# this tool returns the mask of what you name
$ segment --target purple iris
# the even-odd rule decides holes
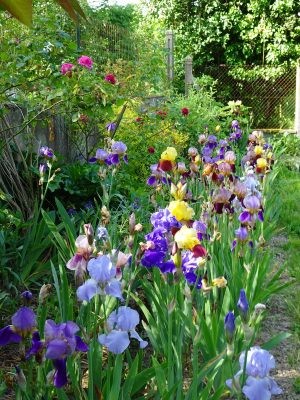
[[[251,213],[255,213],[256,211],[260,209],[261,205],[260,199],[257,196],[253,195],[249,195],[247,196],[246,196],[243,202],[246,209],[248,209]]]
[[[235,317],[233,313],[232,312],[228,312],[226,316],[225,315],[224,324],[226,340],[228,343],[232,343],[233,337],[234,337],[235,327]]]
[[[248,319],[249,304],[247,299],[245,290],[241,288],[240,295],[237,305],[238,308],[243,322],[246,323]]]
[[[137,339],[140,343],[140,348],[145,348],[148,344],[148,342],[143,340],[136,331],[136,326],[140,323],[139,315],[137,311],[130,308],[130,307],[123,306],[118,308],[118,310],[112,312],[107,320],[107,326],[109,331],[108,335],[104,334],[99,335],[98,339],[100,344],[106,346],[111,353],[117,354],[121,354],[126,350],[130,343],[129,334],[131,338]]]
[[[36,326],[36,316],[34,312],[30,308],[26,307],[21,307],[12,317],[12,325],[6,326],[0,330],[0,346],[4,346],[11,343],[17,343],[21,342],[23,338],[29,336],[32,331]]]
[[[218,144],[217,139],[218,138],[214,135],[209,135],[207,139],[207,143],[206,147],[207,146],[211,149],[212,149],[216,148]]]
[[[112,122],[111,122],[107,124],[106,127],[107,131],[110,132],[114,132],[116,129],[116,123]]]
[[[49,158],[53,158],[54,156],[53,150],[48,147],[49,146],[42,146],[39,150],[39,154],[44,157]]]
[[[76,351],[86,352],[88,348],[87,344],[83,342],[81,338],[74,334],[79,331],[79,327],[74,322],[70,321],[64,322],[66,323],[57,324],[52,320],[47,320],[45,324],[45,346],[46,350],[45,357],[52,360],[55,368],[54,379],[54,385],[59,388],[64,386],[67,382],[66,358]]]
[[[194,229],[197,231],[197,235],[199,240],[202,241],[204,237],[206,239],[208,238],[207,231],[207,226],[204,222],[200,221],[194,221],[192,227]]]
[[[160,250],[166,252],[168,248],[167,241],[165,237],[164,236],[164,230],[160,228],[155,228],[153,231],[146,235],[145,234],[145,239],[150,242],[153,242],[155,251],[156,250]]]
[[[97,149],[95,158],[100,161],[104,162],[107,158],[108,156],[108,152],[106,150],[102,149]]]
[[[172,227],[179,228],[181,227],[181,222],[180,224],[167,208],[163,209],[161,209],[157,212],[152,214],[151,219],[150,218],[151,223],[155,228],[159,228],[167,232],[171,230]]]
[[[77,292],[77,296],[79,300],[84,301],[90,301],[96,294],[107,295],[123,300],[121,286],[121,282],[116,279],[117,270],[110,257],[106,255],[101,255],[96,258],[92,259],[88,262],[87,269],[91,278],[82,285],[78,287]]]
[[[116,154],[122,154],[126,153],[127,149],[127,147],[124,143],[120,141],[117,141],[113,143],[111,147],[112,152]]]
[[[28,302],[30,302],[33,296],[32,292],[31,292],[27,290],[21,293],[21,297]]]
[[[196,288],[199,289],[202,287],[202,280],[196,273],[196,272],[198,268],[197,260],[196,259],[191,251],[184,251],[186,252],[182,252],[182,264],[181,266],[183,274],[187,282],[192,285],[196,285]]]
[[[120,163],[120,159],[118,154],[116,154],[110,153],[105,160],[105,162],[108,166],[113,165],[118,165]]]
[[[204,146],[204,148],[202,150],[202,156],[205,157],[209,157],[211,156],[213,151],[210,147],[206,146]]]
[[[74,208],[70,208],[70,210],[69,208],[67,212],[68,214],[68,215],[72,217],[73,216],[77,214],[76,210]]]
[[[45,175],[47,169],[47,165],[45,164],[40,164],[39,167],[39,176],[42,177]]]
[[[234,129],[239,128],[239,124],[238,120],[233,120],[231,124],[231,127]]]
[[[239,242],[244,243],[248,241],[249,235],[248,230],[246,227],[242,226],[235,230],[235,235],[236,239],[233,241],[231,251],[233,251],[237,244],[237,242]]]
[[[251,347],[247,353],[246,368],[246,372],[247,378],[242,390],[247,399],[252,400],[269,400],[272,395],[282,394],[282,391],[273,378],[270,377],[269,373],[272,368],[275,368],[275,361],[273,356],[268,351],[264,350],[257,346],[254,347]],[[235,379],[239,379],[243,372],[246,354],[244,350],[240,356],[239,361],[240,367],[240,371],[235,375]],[[232,379],[226,381],[228,388],[232,388]]]
[[[161,182],[164,184],[168,183],[164,172],[158,169],[158,164],[154,164],[150,166],[151,172],[151,176],[148,178],[147,183],[150,186],[152,186],[156,184],[157,183]]]

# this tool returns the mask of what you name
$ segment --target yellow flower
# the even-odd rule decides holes
[[[176,252],[176,254],[172,256],[171,257],[171,258],[173,261],[177,269],[179,269],[181,267],[182,261],[181,253],[180,252]]]
[[[219,125],[218,124],[215,128],[215,131],[218,132],[221,130],[221,126]]]
[[[179,248],[182,249],[192,250],[196,245],[200,243],[199,238],[198,240],[197,232],[196,230],[192,228],[188,228],[186,225],[182,226],[180,230],[175,234],[174,239],[176,242]]]
[[[212,280],[212,286],[217,286],[219,288],[225,288],[227,284],[227,280],[223,277],[219,277]]]
[[[273,155],[273,153],[272,152],[268,152],[267,154],[267,158],[270,159],[272,159]]]
[[[168,208],[172,215],[179,221],[188,221],[192,219],[194,215],[194,211],[186,202],[178,200],[177,200],[170,202],[170,203]]]
[[[201,164],[201,158],[199,154],[195,157],[194,163],[198,165]]]
[[[177,153],[176,149],[173,147],[167,147],[167,148],[161,155],[161,160],[175,161],[176,158],[178,154]]]
[[[260,159],[257,159],[256,164],[257,162],[257,167],[261,169],[263,169],[267,167],[267,163],[266,159],[262,158],[258,158]]]
[[[180,181],[177,185],[177,187],[175,184],[171,183],[171,194],[175,199],[176,200],[183,200],[186,194],[187,190],[187,186],[186,182],[183,186],[181,182]]]
[[[261,155],[263,152],[263,147],[261,146],[255,146],[254,151],[256,155]]]

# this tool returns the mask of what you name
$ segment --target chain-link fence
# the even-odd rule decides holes
[[[241,100],[244,105],[251,107],[253,122],[253,128],[267,129],[269,130],[294,129],[295,109],[296,81],[296,68],[291,68],[286,70],[279,75],[277,74],[272,77],[268,76],[266,67],[260,67],[244,66],[239,69],[228,66],[207,66],[200,71],[204,74],[213,77],[216,81],[216,98],[220,101],[225,104],[232,100]]]

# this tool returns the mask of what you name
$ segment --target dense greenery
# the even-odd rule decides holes
[[[151,12],[156,17],[160,17],[165,27],[174,29],[176,33],[176,49],[177,57],[181,59],[189,54],[193,55],[196,67],[209,64],[264,64],[277,65],[294,62],[300,55],[299,38],[300,40],[299,5],[297,0],[253,0],[229,1],[225,2],[221,0],[208,1],[176,0],[171,2],[166,0],[154,0],[151,4]]]

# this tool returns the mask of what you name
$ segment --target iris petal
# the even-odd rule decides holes
[[[66,363],[66,359],[56,359],[58,360],[54,360],[54,366],[56,370],[54,376],[54,383],[55,387],[60,388],[66,385],[67,383],[67,376]]]
[[[22,339],[20,335],[13,330],[11,326],[7,326],[0,330],[0,346],[4,346],[11,343],[19,343]]]
[[[98,336],[99,343],[107,347],[109,351],[115,354],[120,354],[124,352],[129,345],[130,343],[129,337],[127,332],[121,331],[112,330],[108,335],[103,334]]]

